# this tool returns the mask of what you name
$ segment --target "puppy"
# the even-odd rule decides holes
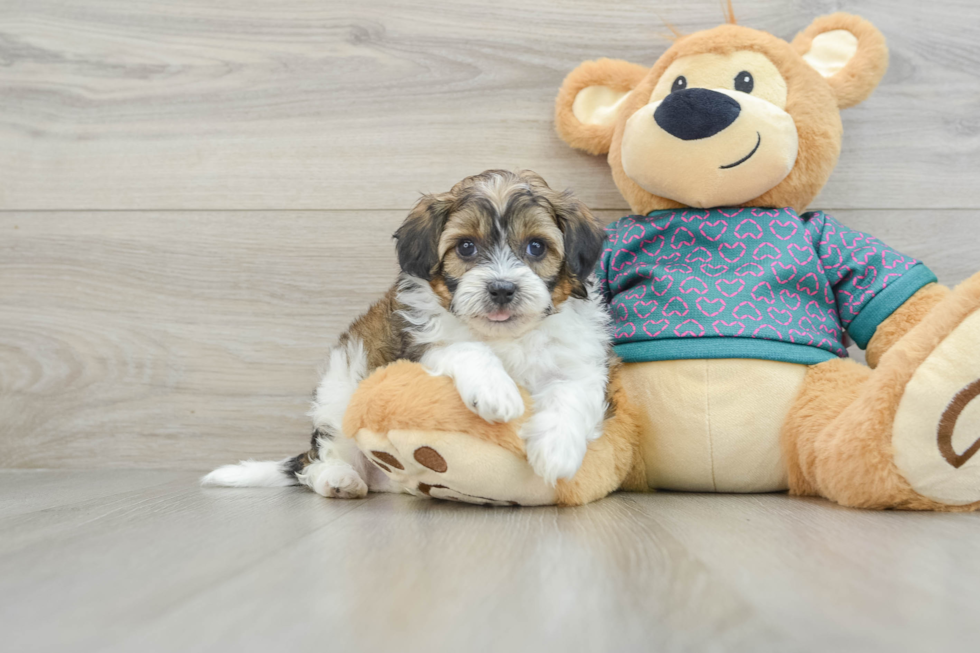
[[[401,272],[394,286],[344,333],[329,354],[328,368],[316,390],[312,409],[313,431],[310,451],[280,462],[248,461],[218,468],[203,479],[205,485],[240,486],[276,486],[304,484],[325,497],[357,498],[370,491],[397,491],[382,472],[373,466],[341,432],[342,417],[357,385],[375,369],[402,358],[420,363],[433,374],[450,376],[467,407],[489,422],[507,422],[525,413],[518,385],[525,387],[533,398],[534,413],[521,429],[529,463],[549,483],[574,476],[583,461],[588,443],[601,435],[607,405],[607,384],[613,359],[608,314],[590,277],[605,242],[605,231],[585,206],[568,192],[554,192],[535,172],[490,170],[458,182],[448,193],[423,196],[394,235]]]

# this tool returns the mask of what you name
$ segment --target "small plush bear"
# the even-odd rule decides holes
[[[843,133],[839,111],[865,100],[881,80],[889,59],[884,38],[871,23],[850,14],[820,17],[791,42],[733,23],[678,38],[651,68],[609,59],[585,62],[566,77],[555,106],[558,133],[571,146],[608,157],[614,181],[634,213],[609,227],[608,243],[596,273],[614,320],[616,351],[626,364],[615,380],[618,420],[591,446],[577,477],[549,488],[533,475],[523,456],[515,424],[477,424],[446,383],[407,363],[381,371],[356,393],[344,426],[366,453],[381,451],[399,463],[392,478],[416,493],[489,503],[584,503],[618,488],[734,492],[783,491],[827,498],[847,506],[955,511],[980,509],[980,389],[980,273],[951,291],[940,285],[926,265],[818,211],[805,212],[837,163]],[[458,414],[458,421],[432,419],[433,411],[412,413],[409,391],[439,398],[441,414]],[[867,352],[868,367],[847,359],[847,336]],[[438,462],[437,469],[418,460],[417,451]]]

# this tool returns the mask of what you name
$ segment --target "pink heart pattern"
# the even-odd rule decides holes
[[[825,349],[836,356],[846,356],[844,333],[865,307],[886,288],[902,284],[903,277],[922,263],[890,248],[871,236],[846,228],[821,211],[798,215],[790,208],[725,209],[655,211],[646,216],[631,215],[607,227],[608,241],[595,273],[616,326],[616,344],[665,338],[754,338]]]
[[[701,323],[694,319],[688,319],[677,325],[674,330],[675,335],[680,338],[685,337],[700,337],[704,335],[705,331],[704,327]]]
[[[651,300],[649,301],[639,301],[633,304],[633,310],[637,317],[643,319],[650,318],[655,313],[659,306],[659,302],[655,300]],[[618,313],[616,315],[618,318]]]
[[[745,287],[745,281],[741,279],[730,280],[728,279],[720,279],[715,282],[715,286],[718,292],[726,297],[731,298],[737,296]]]
[[[709,291],[708,285],[701,279],[695,276],[692,276],[685,279],[681,284],[679,288],[681,293],[687,294],[692,292],[702,296]]]
[[[696,305],[703,314],[708,317],[714,317],[721,314],[725,310],[726,306],[725,300],[719,298],[713,299],[709,299],[705,297],[699,297],[696,302]]]
[[[725,260],[730,263],[736,263],[746,254],[746,247],[744,243],[723,243],[719,246],[718,251],[719,255]]]
[[[751,295],[754,300],[771,304],[775,303],[775,295],[769,281],[761,281],[753,287]]]

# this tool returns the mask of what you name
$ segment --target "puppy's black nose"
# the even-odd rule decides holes
[[[498,280],[488,283],[488,291],[493,302],[500,306],[504,306],[512,301],[516,291],[516,285],[510,281]]]
[[[707,138],[720,132],[729,126],[738,118],[741,108],[738,102],[729,96],[719,92],[700,88],[692,88],[673,92],[666,96],[654,113],[654,118],[657,124],[668,133],[683,140],[693,140]]]

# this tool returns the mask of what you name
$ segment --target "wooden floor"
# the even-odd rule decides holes
[[[770,495],[622,494],[582,508],[485,508],[390,495],[371,495],[365,501],[329,501],[302,489],[201,489],[193,473],[144,470],[105,472],[11,470],[0,472],[0,627],[4,651],[427,651],[890,651],[975,651],[980,640],[980,515],[877,513],[844,509],[825,502]]]

